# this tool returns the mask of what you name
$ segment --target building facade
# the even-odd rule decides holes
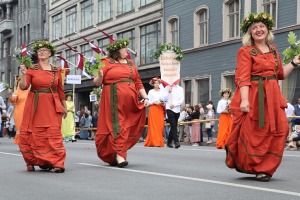
[[[275,37],[274,43],[276,44],[280,52],[289,46],[287,40],[287,36],[290,31],[295,32],[298,36],[300,41],[300,0],[221,0],[203,0],[193,1],[171,0],[164,0],[164,31],[165,41],[175,43],[180,45],[184,51],[184,58],[181,62],[181,83],[185,92],[185,103],[194,105],[200,102],[205,104],[211,99],[216,105],[220,98],[219,93],[221,88],[229,87],[235,90],[234,76],[236,65],[236,56],[238,49],[242,46],[241,39],[243,35],[240,31],[240,22],[251,12],[260,12],[265,11],[270,13],[275,21],[275,26],[273,30]],[[295,103],[300,94],[300,80],[296,78],[300,72],[300,69],[295,69],[287,80],[280,81],[280,85],[285,96],[291,102]],[[281,53],[281,60],[283,58]]]
[[[58,53],[71,62],[71,74],[81,74],[81,71],[72,65],[77,63],[78,59],[76,54],[62,43],[67,43],[88,58],[95,55],[88,43],[79,37],[82,36],[95,44],[104,50],[109,43],[109,38],[96,29],[104,30],[107,34],[111,35],[114,39],[129,38],[131,42],[129,48],[137,53],[130,55],[135,62],[146,88],[149,89],[149,84],[147,84],[152,77],[159,75],[159,66],[157,60],[152,59],[148,56],[157,50],[162,41],[162,29],[163,3],[159,0],[72,0],[68,1],[60,0],[53,0],[50,2],[49,17],[50,22],[49,31],[49,39],[56,47]],[[94,87],[92,80],[82,76],[82,84],[75,86],[75,104],[76,110],[85,105],[94,110],[92,104],[89,100],[88,96]],[[65,90],[72,90],[72,85],[65,84]]]
[[[29,49],[33,41],[37,40],[41,40],[48,39],[48,1],[44,0],[0,0],[0,45],[1,43],[0,52],[0,81],[8,83],[12,87],[14,84],[14,76],[19,74],[19,67],[20,63],[16,62],[13,55],[16,48],[20,48],[23,43],[27,44]],[[3,96],[8,96],[5,94],[0,94]]]

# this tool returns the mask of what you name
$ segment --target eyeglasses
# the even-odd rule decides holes
[[[42,49],[38,49],[37,52],[38,53],[45,52],[49,52],[49,49],[45,48],[40,48]]]

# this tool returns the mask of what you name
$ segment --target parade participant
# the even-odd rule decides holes
[[[75,120],[74,116],[75,108],[74,103],[72,100],[72,93],[71,95],[70,93],[66,95],[67,99],[66,103],[68,115],[67,116],[65,119],[62,119],[62,133],[64,138],[66,142],[70,141],[74,142],[78,141],[75,138]]]
[[[148,131],[144,146],[153,147],[164,147],[164,119],[165,115],[164,102],[164,94],[163,89],[164,88],[160,89],[160,82],[161,82],[159,78],[155,77],[150,80],[149,84],[154,87],[154,88],[149,91],[148,95],[150,108],[149,107],[148,122]]]
[[[237,56],[236,71],[235,76],[236,90],[229,107],[233,115],[233,121],[232,132],[225,147],[227,154],[226,163],[228,167],[233,168],[240,172],[256,175],[256,181],[268,182],[271,178],[281,162],[288,132],[288,126],[284,108],[287,107],[286,101],[281,92],[278,81],[286,78],[292,71],[296,67],[300,64],[300,55],[295,56],[293,60],[283,68],[276,46],[268,44],[275,38],[271,31],[273,27],[274,23],[270,15],[266,12],[257,14],[252,13],[244,19],[241,25],[241,30],[245,34],[242,41],[244,46],[239,49]]]
[[[170,148],[174,148],[173,144],[171,143],[174,141],[175,148],[177,149],[181,146],[180,145],[178,137],[177,132],[178,119],[180,115],[180,111],[181,103],[182,105],[184,99],[184,95],[183,88],[177,84],[172,86],[169,85],[165,87],[166,101],[166,110],[168,118],[168,122],[170,123],[170,127],[169,136],[167,142],[167,146]]]
[[[16,79],[16,87],[17,89],[13,92],[9,89],[8,91],[10,95],[9,100],[9,101],[15,105],[14,112],[13,111],[14,120],[15,124],[16,134],[14,138],[14,143],[18,145],[19,141],[20,128],[23,117],[25,104],[30,88],[30,87],[26,90],[21,90],[19,86],[18,87],[19,83],[21,77],[17,76]]]
[[[224,149],[228,139],[231,133],[232,119],[231,115],[229,112],[229,106],[230,102],[229,98],[232,96],[232,92],[230,88],[226,88],[220,91],[221,100],[218,102],[217,111],[220,115],[219,120],[218,133],[216,143],[216,148],[220,149]]]
[[[26,90],[31,86],[25,105],[23,118],[21,126],[19,144],[20,150],[27,165],[27,171],[35,171],[34,165],[36,165],[43,169],[49,170],[54,169],[55,172],[60,173],[65,171],[64,162],[66,155],[61,130],[62,117],[66,117],[67,113],[65,99],[61,74],[61,70],[49,63],[49,58],[55,54],[55,48],[49,41],[36,41],[33,45],[32,50],[38,57],[39,62],[31,68],[26,69],[26,66],[21,66],[21,74],[22,74],[19,86],[22,90]]]
[[[145,121],[146,118],[145,107],[149,105],[149,100],[146,93],[135,65],[132,60],[127,60],[127,46],[129,43],[129,39],[123,39],[107,46],[109,54],[108,58],[102,60],[105,65],[106,66],[99,70],[98,75],[94,79],[94,84],[97,86],[103,85],[99,111],[98,126],[95,139],[97,151],[99,158],[113,166],[124,167],[128,165],[127,156],[127,150],[134,146],[138,141],[144,129]],[[139,95],[144,99],[143,103],[139,101]]]

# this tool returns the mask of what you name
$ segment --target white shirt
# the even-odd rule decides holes
[[[221,99],[218,103],[217,109],[217,113],[221,113],[225,111],[228,107],[228,105],[229,105],[231,101],[229,100]]]
[[[182,103],[183,103],[184,99],[184,94],[183,89],[182,87],[178,85],[174,85],[170,94],[169,91],[170,86],[166,86],[164,90],[164,92],[166,96],[166,109],[172,110],[173,112],[178,113],[180,112],[180,108]],[[171,103],[172,104],[174,105],[173,109],[170,108]]]
[[[149,103],[151,106],[154,102],[158,101],[160,102],[165,100],[166,97],[165,96],[164,89],[161,89],[157,91],[153,89],[151,89],[148,93]]]
[[[285,110],[286,116],[293,116],[294,114],[294,106],[289,103],[287,103],[287,108]]]
[[[178,122],[180,122],[184,121],[187,115],[187,112],[184,110],[180,112],[180,115],[178,119]]]

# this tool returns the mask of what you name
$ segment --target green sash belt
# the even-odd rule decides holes
[[[36,90],[32,89],[29,91],[34,92],[34,112],[32,113],[35,113],[39,97],[39,93],[51,93],[51,90],[48,88],[44,89],[42,89]],[[55,94],[57,91],[57,89],[52,89],[52,90]]]
[[[122,79],[118,81],[113,83],[105,84],[106,85],[110,85],[110,104],[111,114],[113,130],[114,138],[115,140],[117,136],[120,132],[120,128],[118,114],[118,103],[117,88],[117,84],[122,82],[126,82],[130,83],[134,81],[133,80],[129,78],[127,79]]]
[[[274,75],[272,76],[251,76],[251,81],[258,81],[258,94],[259,112],[259,128],[262,128],[264,125],[264,82],[262,81],[267,80],[275,80],[276,78],[276,76]]]

